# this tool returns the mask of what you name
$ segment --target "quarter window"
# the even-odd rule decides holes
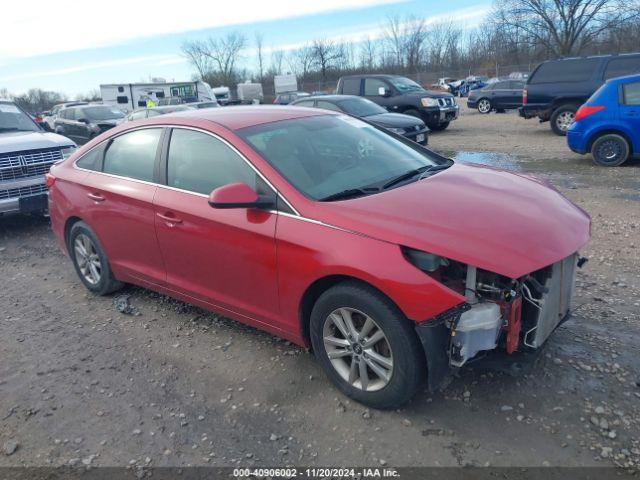
[[[155,161],[161,134],[161,128],[154,129],[145,129],[139,130],[116,137],[109,146],[104,157],[104,172],[129,178],[153,182]]]
[[[624,105],[640,105],[640,82],[634,82],[636,83],[631,83],[623,85],[624,99]]]
[[[215,189],[221,186],[233,183],[245,183],[256,189],[256,174],[237,153],[221,141],[210,135],[195,131],[182,129],[174,129],[171,136],[167,165],[167,180],[168,186],[206,195],[210,194]]]

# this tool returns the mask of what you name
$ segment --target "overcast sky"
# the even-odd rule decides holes
[[[141,0],[111,0],[106,3],[90,3],[71,0],[33,0],[28,2],[3,4],[0,34],[0,88],[6,88],[13,93],[21,93],[33,87],[64,92],[71,97],[98,88],[101,83],[124,83],[146,81],[151,77],[162,77],[168,80],[189,80],[194,72],[180,53],[180,47],[186,41],[221,35],[236,29],[246,35],[250,48],[256,32],[262,33],[267,49],[289,48],[317,38],[360,40],[364,36],[377,37],[388,14],[411,14],[435,21],[451,18],[467,27],[476,26],[490,7],[489,0],[308,0],[273,0],[230,2],[215,0],[191,0],[184,2],[172,2]],[[254,61],[248,51],[240,66],[254,67]]]

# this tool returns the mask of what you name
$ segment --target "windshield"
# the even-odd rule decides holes
[[[427,151],[418,146],[412,146],[360,120],[343,115],[322,115],[281,121],[240,129],[237,133],[288,180],[291,184],[308,197],[319,201],[351,189],[365,189],[373,187],[371,193],[377,191],[391,180],[409,171],[437,165],[439,161]]]
[[[116,108],[112,107],[102,106],[97,106],[95,107],[89,107],[82,109],[82,111],[88,119],[97,121],[119,119],[124,117],[124,113],[120,110]]]
[[[371,101],[366,99],[354,98],[356,99],[348,99],[337,102],[343,112],[359,117],[364,117],[388,112],[385,109]]]
[[[0,132],[15,131],[40,131],[40,129],[34,121],[14,104],[6,102],[0,102]]]
[[[412,91],[420,91],[425,90],[420,85],[413,81],[407,78],[403,77],[391,77],[389,80],[392,84],[398,91],[402,93]]]

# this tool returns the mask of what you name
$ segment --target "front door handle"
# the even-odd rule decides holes
[[[176,217],[159,213],[157,213],[158,218],[159,218],[169,224],[173,225],[182,223],[182,220]]]
[[[87,196],[89,198],[96,202],[101,202],[105,201],[105,197],[99,194],[95,193],[88,193]]]

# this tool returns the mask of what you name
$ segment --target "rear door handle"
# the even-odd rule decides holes
[[[157,213],[158,218],[159,218],[168,223],[169,224],[178,224],[182,223],[182,220],[173,216],[166,215],[159,213]]]
[[[87,196],[89,198],[96,202],[101,202],[105,201],[105,197],[99,194],[95,193],[88,193]]]

